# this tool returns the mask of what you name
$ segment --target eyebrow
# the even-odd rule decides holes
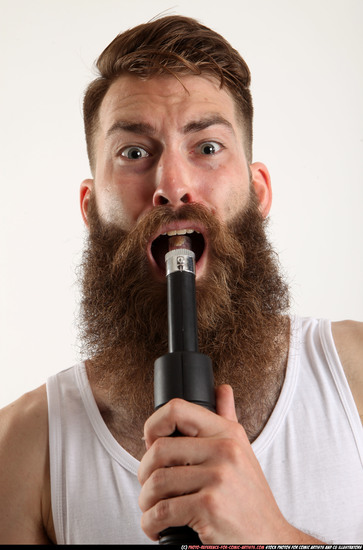
[[[114,134],[121,131],[143,135],[151,135],[155,134],[155,128],[150,125],[150,124],[142,122],[138,122],[119,120],[113,124],[107,132],[106,137],[107,138],[111,137]]]
[[[207,116],[197,120],[189,122],[182,128],[182,132],[185,134],[197,132],[201,131],[210,127],[214,125],[221,125],[226,127],[230,131],[234,133],[233,125],[226,119],[222,116],[218,114],[212,114],[214,115]]]
[[[150,123],[123,120],[118,120],[107,130],[106,138],[110,138],[113,134],[124,131],[135,134],[151,136],[156,133],[156,129]],[[233,126],[229,121],[219,114],[213,114],[196,120],[189,122],[182,127],[181,132],[184,134],[195,133],[206,129],[215,125],[221,125],[225,127],[234,134]]]

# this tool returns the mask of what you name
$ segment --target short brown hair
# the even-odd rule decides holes
[[[93,140],[98,126],[98,114],[103,99],[112,83],[119,77],[126,73],[131,73],[143,78],[167,73],[175,76],[189,74],[208,74],[218,78],[221,87],[225,86],[234,99],[242,118],[245,136],[245,146],[247,158],[251,161],[252,153],[252,126],[253,112],[252,99],[249,87],[251,81],[249,68],[237,51],[221,36],[192,18],[180,16],[167,16],[135,27],[120,34],[110,43],[97,60],[96,65],[100,76],[89,85],[84,96],[83,112],[88,155],[91,167],[95,165]]]

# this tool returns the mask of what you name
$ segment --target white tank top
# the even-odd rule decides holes
[[[292,318],[291,339],[286,377],[278,402],[264,430],[252,445],[277,502],[286,519],[296,527],[315,536],[328,543],[361,544],[363,540],[363,432],[359,416],[334,345],[329,321],[323,320]],[[49,417],[51,489],[53,517],[58,544],[152,544],[140,528],[141,513],[138,504],[140,488],[137,478],[138,461],[122,448],[107,429],[95,402],[88,380],[84,364],[79,364],[52,377],[47,382]]]

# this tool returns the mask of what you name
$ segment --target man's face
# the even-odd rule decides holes
[[[86,222],[90,193],[94,193],[99,214],[103,221],[113,223],[126,231],[132,230],[146,214],[156,207],[167,204],[176,210],[187,203],[203,204],[221,223],[233,222],[249,202],[251,181],[255,188],[263,216],[268,215],[271,199],[268,171],[261,163],[248,164],[243,145],[243,132],[233,99],[214,79],[200,76],[183,76],[179,81],[173,76],[154,77],[146,80],[130,75],[121,77],[111,86],[102,103],[99,115],[99,126],[95,141],[95,179],[84,181],[81,187],[82,212]],[[148,258],[154,274],[158,278],[164,277],[163,269],[158,263],[152,244],[159,235],[173,231],[194,230],[202,234],[204,240],[197,258],[197,277],[202,276],[208,262],[208,233],[202,225],[181,220],[160,228],[147,245]],[[193,242],[194,236],[190,233]]]
[[[285,336],[286,324],[282,315],[288,304],[287,288],[279,274],[275,255],[266,237],[264,220],[269,210],[271,195],[267,169],[260,163],[248,165],[243,146],[243,133],[232,98],[212,80],[195,76],[182,78],[183,85],[173,77],[160,77],[147,80],[126,76],[115,82],[106,95],[101,107],[98,133],[95,140],[96,163],[94,180],[86,180],[81,186],[81,201],[83,216],[90,229],[82,265],[82,335],[84,355],[91,358],[92,373],[119,409],[125,411],[129,422],[140,426],[153,409],[153,367],[155,359],[167,351],[167,303],[164,260],[168,237],[159,234],[180,230],[199,230],[199,234],[190,233],[192,248],[197,252],[196,287],[199,350],[211,357],[216,385],[230,382],[240,405],[241,419],[252,435],[257,431],[249,419],[254,403],[258,402],[275,376],[274,367],[280,364],[282,354],[281,341]],[[138,394],[143,387],[143,400]]]

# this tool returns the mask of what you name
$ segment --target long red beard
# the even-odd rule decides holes
[[[94,199],[91,200],[89,213],[90,233],[82,264],[83,273],[82,282],[81,326],[84,352],[91,360],[89,364],[97,384],[107,390],[112,403],[126,411],[131,422],[139,420],[142,424],[153,410],[153,367],[155,359],[167,352],[167,315],[166,284],[154,279],[146,254],[147,243],[163,224],[179,220],[201,221],[207,229],[209,237],[208,275],[197,281],[197,309],[199,350],[212,358],[216,384],[229,383],[233,387],[240,417],[247,431],[254,432],[252,417],[256,418],[256,403],[268,403],[276,384],[276,375],[281,372],[281,361],[286,353],[287,331],[286,313],[289,303],[288,288],[279,273],[277,258],[266,237],[265,224],[258,209],[256,199],[253,194],[246,210],[228,227],[221,224],[201,205],[184,205],[176,212],[165,206],[158,207],[145,216],[133,230],[127,233],[115,225],[105,224],[98,216]]]

